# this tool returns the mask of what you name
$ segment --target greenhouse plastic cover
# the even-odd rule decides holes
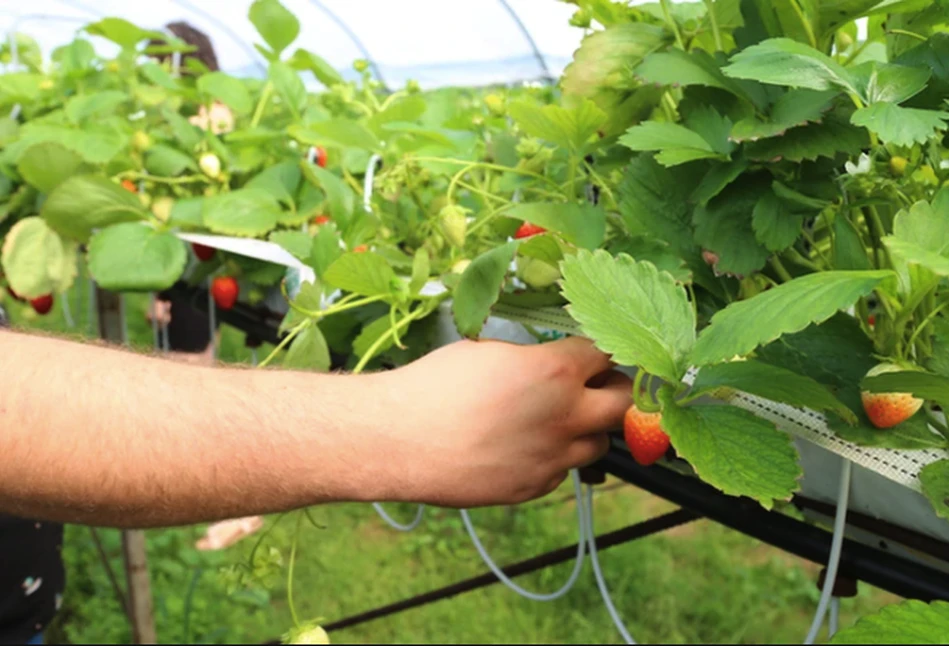
[[[398,88],[411,78],[427,89],[448,86],[477,86],[558,79],[580,43],[584,30],[568,25],[576,6],[557,0],[282,0],[283,4],[297,15],[301,24],[300,35],[292,47],[305,47],[321,56],[348,78],[354,78],[353,60],[369,59],[377,76],[390,88]],[[209,35],[223,70],[241,77],[259,77],[265,74],[265,60],[253,45],[261,41],[247,15],[252,0],[150,0],[142,3],[125,0],[0,0],[0,29],[6,39],[15,30],[37,39],[46,57],[56,47],[70,42],[84,25],[105,17],[122,17],[143,28],[159,30],[170,22],[184,20]],[[102,55],[113,55],[116,47],[99,37],[89,37]],[[319,82],[309,79],[317,90]]]

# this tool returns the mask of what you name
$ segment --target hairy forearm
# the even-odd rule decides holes
[[[385,455],[386,438],[375,433],[385,415],[379,376],[349,376],[186,366],[134,353],[9,332],[0,332],[0,511],[33,518],[118,527],[168,526],[285,510],[336,500],[368,500],[386,495],[386,462],[372,457]]]

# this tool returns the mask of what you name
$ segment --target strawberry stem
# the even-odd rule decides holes
[[[299,628],[301,627],[296,610],[293,597],[293,580],[298,542],[304,515],[298,512],[298,516],[293,538],[290,557],[287,582],[288,594],[288,604],[295,627]]]

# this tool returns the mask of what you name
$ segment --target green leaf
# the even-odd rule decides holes
[[[295,338],[291,344],[283,363],[284,367],[297,370],[309,370],[321,372],[327,372],[331,365],[331,359],[329,349],[325,338],[321,330],[315,323],[311,323]]]
[[[614,256],[623,253],[638,261],[644,261],[654,264],[659,271],[671,274],[676,281],[684,283],[692,282],[692,273],[683,259],[675,254],[666,242],[649,238],[644,236],[634,236],[621,239],[613,243],[608,250]],[[535,236],[533,240],[541,237]],[[520,249],[523,253],[524,246]]]
[[[276,227],[281,209],[275,197],[262,189],[245,188],[204,199],[203,208],[203,222],[210,230],[217,234],[253,238],[262,236]]]
[[[328,88],[338,84],[343,83],[343,79],[336,69],[332,67],[329,63],[319,56],[305,49],[297,49],[292,57],[289,61],[289,64],[298,70],[308,70],[312,72],[318,81]]]
[[[75,96],[67,101],[64,108],[67,117],[75,124],[79,124],[92,117],[114,112],[118,107],[127,101],[129,97],[125,92],[114,90],[108,90]]]
[[[917,450],[947,448],[949,444],[944,437],[933,432],[929,427],[925,413],[921,412],[909,419],[894,427],[883,430],[875,428],[862,411],[859,416],[860,422],[855,426],[849,426],[837,423],[829,424],[836,434],[842,439],[864,447],[893,449],[900,450]]]
[[[413,259],[412,273],[410,285],[410,292],[417,295],[425,285],[430,275],[430,260],[428,251],[423,248],[417,250]]]
[[[675,87],[698,85],[717,88],[731,93],[742,98],[748,98],[738,83],[723,74],[718,63],[705,51],[696,49],[688,53],[679,49],[670,49],[649,55],[632,73],[643,82]]]
[[[839,213],[833,221],[834,243],[833,249],[834,257],[834,266],[839,269],[846,270],[871,270],[870,260],[863,242],[857,230],[853,224],[843,213]]]
[[[273,197],[289,207],[293,207],[295,203],[295,197],[302,178],[301,170],[298,164],[292,161],[285,161],[268,167],[250,180],[247,184],[247,188],[259,189],[267,192]]]
[[[367,325],[363,328],[352,344],[352,351],[360,358],[364,357],[376,342],[391,329],[392,324],[390,316],[388,314],[378,318]],[[394,346],[394,337],[391,337],[385,341],[378,347],[376,356],[385,352]]]
[[[379,151],[381,144],[375,135],[360,123],[346,119],[331,119],[326,121],[311,123],[305,126],[293,125],[288,128],[288,134],[295,139],[306,145],[319,145],[334,146],[342,148],[356,148],[371,151]]]
[[[249,10],[249,18],[266,43],[270,46],[276,59],[298,37],[300,30],[300,22],[293,13],[285,8],[278,0],[255,0]]]
[[[174,204],[170,218],[170,223],[174,226],[178,226],[187,229],[204,229],[203,212],[204,197],[194,197],[177,200]]]
[[[932,321],[933,331],[933,339],[932,337],[933,349],[932,354],[925,367],[929,370],[937,374],[944,376],[949,377],[949,322],[943,317],[939,316]]]
[[[900,603],[884,607],[878,613],[862,617],[851,627],[842,629],[830,640],[830,644],[945,644],[946,636],[949,632],[949,603],[942,601],[934,601],[928,604],[917,600],[906,600]]]
[[[39,217],[27,217],[14,224],[5,237],[0,260],[7,279],[16,292],[23,297],[30,299],[61,291],[61,287],[68,287],[77,273],[75,247],[64,241]]]
[[[143,30],[127,20],[119,18],[109,17],[87,26],[85,30],[88,34],[101,36],[117,44],[124,49],[131,49],[145,39],[151,38],[164,39],[164,35],[156,32]]]
[[[324,226],[319,228],[313,240],[313,244],[311,254],[308,263],[314,270],[319,278],[323,280],[327,269],[339,258],[343,255],[343,251],[340,247],[340,238],[335,228]]]
[[[458,332],[464,337],[477,338],[490,314],[491,308],[496,304],[500,295],[507,272],[518,246],[518,242],[514,241],[492,249],[475,258],[466,269],[453,293],[452,312]]]
[[[874,393],[904,392],[909,393],[919,398],[940,403],[949,403],[949,377],[914,370],[886,373],[862,380],[861,386],[864,390]]]
[[[949,460],[944,459],[929,464],[922,469],[919,474],[923,492],[931,502],[938,516],[949,520]],[[949,615],[947,615],[947,629],[949,629]]]
[[[758,139],[779,136],[793,128],[820,121],[832,105],[834,100],[840,94],[836,90],[820,91],[802,89],[792,90],[783,94],[775,103],[767,120],[760,120],[756,118],[750,118],[737,122],[732,129],[731,138],[736,141],[753,141]]]
[[[738,356],[745,356],[760,345],[771,342],[785,334],[799,332],[811,324],[825,321],[839,311],[849,307],[860,298],[868,294],[885,279],[894,277],[891,271],[826,271],[797,278],[746,300],[733,303],[713,316],[711,323],[699,336],[692,359],[698,366],[713,364]]]
[[[832,116],[828,116],[823,122],[790,129],[781,136],[763,139],[747,144],[745,148],[746,156],[754,161],[769,162],[781,160],[797,163],[805,161],[815,161],[821,157],[834,158],[841,152],[854,157],[870,144],[866,132]]]
[[[187,254],[183,242],[171,233],[158,231],[142,223],[122,223],[104,228],[92,236],[89,245],[88,260],[90,274],[103,289],[114,291],[159,291],[171,287],[181,276],[187,262]]]
[[[298,259],[305,262],[309,260],[312,253],[313,242],[313,238],[301,231],[275,231],[269,235],[269,241],[279,245]]]
[[[839,89],[857,94],[854,80],[846,69],[829,57],[809,46],[787,38],[775,38],[764,41],[741,51],[732,58],[731,64],[723,69],[724,74],[729,77],[758,81],[762,83],[822,91],[834,89]]]
[[[940,276],[949,276],[949,210],[935,208],[927,202],[921,201],[916,203],[908,210],[901,210],[894,219],[893,234],[882,239],[892,254],[910,263],[919,265]]]
[[[692,388],[692,393],[706,393],[722,387],[726,387],[796,407],[807,408],[817,411],[831,411],[853,424],[858,420],[853,412],[833,395],[827,387],[812,379],[783,368],[751,360],[744,360],[708,366],[701,369]]]
[[[603,209],[590,204],[540,203],[521,203],[506,211],[506,216],[532,223],[562,235],[564,239],[582,248],[595,249],[601,245],[605,236],[606,216]]]
[[[32,145],[45,142],[55,142],[78,154],[89,164],[106,164],[118,155],[128,144],[127,137],[111,129],[88,125],[82,129],[33,123],[25,125],[20,131],[21,139],[7,148],[6,153],[15,159]]]
[[[250,93],[241,81],[222,72],[212,72],[201,76],[197,79],[197,89],[202,93],[225,104],[238,114],[249,114],[254,106]]]
[[[278,61],[270,64],[269,76],[279,96],[295,115],[299,115],[307,105],[307,92],[303,82],[297,73],[288,64]]]
[[[350,252],[342,255],[324,272],[323,279],[327,284],[344,291],[358,294],[369,297],[394,294],[395,285],[399,280],[391,267],[381,256],[373,253],[354,253]]]
[[[910,146],[916,143],[922,144],[935,137],[946,128],[946,121],[949,117],[949,112],[908,108],[889,103],[876,103],[853,113],[851,120],[854,125],[864,127],[878,135],[883,142],[903,146]]]
[[[756,238],[766,248],[772,252],[780,252],[791,246],[801,235],[804,216],[790,212],[779,197],[772,191],[766,191],[754,207],[752,222]]]
[[[169,108],[162,109],[163,117],[170,127],[174,137],[176,138],[185,150],[193,150],[201,143],[202,137],[200,130],[185,118]]]
[[[161,66],[155,63],[149,62],[139,66],[138,70],[147,81],[154,85],[170,90],[176,90],[179,88],[178,84],[168,71]]]
[[[619,143],[635,151],[658,151],[655,160],[668,167],[701,159],[726,159],[724,155],[715,151],[710,143],[697,133],[681,125],[668,122],[650,121],[631,128],[619,139]]]
[[[734,184],[704,207],[700,205],[694,210],[695,239],[704,249],[714,252],[718,257],[715,268],[716,272],[741,276],[747,276],[764,267],[770,254],[766,248],[759,244],[753,224],[753,217],[759,197],[762,193],[762,186]]]
[[[678,455],[688,461],[702,480],[729,495],[744,496],[757,500],[764,507],[770,509],[775,500],[789,500],[799,487],[798,480],[802,475],[797,453],[788,435],[780,431],[771,423],[747,411],[735,407],[718,405],[681,407],[677,405],[671,392],[663,390],[659,393],[663,406],[661,426],[668,435]]]
[[[660,272],[649,262],[637,262],[625,254],[614,258],[604,250],[593,252],[582,251],[576,256],[567,257],[561,265],[563,294],[569,301],[568,312],[579,323],[584,334],[592,339],[601,350],[612,355],[617,364],[642,367],[649,373],[677,383],[688,369],[688,358],[695,342],[695,316],[684,288],[676,283],[670,274]]]
[[[700,204],[705,205],[720,193],[747,170],[749,163],[740,159],[726,163],[713,165],[712,169],[705,175],[692,194],[691,199]]]
[[[41,192],[49,194],[67,179],[77,174],[83,166],[83,160],[79,155],[54,142],[45,142],[31,146],[20,156],[17,166],[17,170],[24,180]]]
[[[556,105],[541,106],[525,101],[514,102],[508,107],[508,112],[521,130],[527,134],[575,151],[583,149],[606,120],[606,115],[592,100],[584,99],[574,108],[566,108]]]
[[[314,185],[321,187],[326,195],[329,214],[343,229],[347,226],[353,214],[356,196],[348,184],[331,172],[317,165],[304,160],[299,163],[307,180]]]
[[[924,89],[932,74],[931,69],[892,64],[876,67],[871,75],[867,91],[869,103],[876,103],[880,102],[898,104],[910,99]]]
[[[83,242],[87,240],[94,229],[106,227],[115,224],[145,219],[147,215],[138,197],[115,183],[102,177],[89,175],[80,175],[71,177],[58,186],[49,196],[42,208],[41,215],[50,227],[64,236]]]
[[[174,177],[188,170],[198,172],[198,166],[191,156],[167,145],[161,144],[155,144],[147,151],[145,166],[150,173],[163,177]]]

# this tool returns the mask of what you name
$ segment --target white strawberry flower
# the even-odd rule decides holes
[[[871,167],[871,161],[869,155],[863,152],[860,156],[856,165],[849,161],[845,162],[845,169],[848,174],[853,176],[870,173]]]

